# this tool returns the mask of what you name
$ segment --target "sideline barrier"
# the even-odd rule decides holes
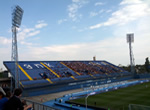
[[[150,80],[149,79],[145,79],[143,80],[127,81],[116,82],[107,84],[94,86],[90,89],[87,90],[86,88],[84,91],[82,91],[70,94],[64,95],[63,97],[57,98],[58,99],[48,101],[42,104],[49,106],[52,106],[56,108],[59,106],[65,107],[66,105],[66,108],[70,107],[70,103],[72,105],[78,105],[78,106],[81,110],[85,109],[85,107],[84,109],[85,105],[75,104],[77,103],[72,103],[71,100],[79,98],[85,97],[89,94],[93,92],[95,92],[97,94],[109,91],[115,90],[120,88],[124,88],[130,86],[143,83],[146,82],[150,82]],[[59,100],[62,100],[60,104]],[[74,108],[76,107],[74,106],[73,106]],[[87,107],[90,108],[90,106]],[[90,110],[92,109],[93,110],[92,107]]]
[[[87,87],[84,91],[83,91],[75,93],[69,94],[71,97],[70,99],[73,99],[80,98],[80,95],[82,97],[86,95],[91,93],[92,92],[96,92],[96,94],[97,94],[109,91],[118,89],[119,88],[123,88],[131,86],[142,83],[149,82],[150,82],[150,80],[146,79],[147,80],[137,80],[129,82],[127,81],[116,82],[108,84],[101,85],[97,86],[93,86],[93,87],[88,89]]]

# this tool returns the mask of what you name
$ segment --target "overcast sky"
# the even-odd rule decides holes
[[[134,42],[132,45],[135,60],[135,64],[145,64],[145,57],[150,57],[150,0],[0,0],[0,64],[0,68],[4,68],[3,61],[11,61],[12,36],[11,27],[12,26],[11,21],[12,16],[11,15],[14,6],[19,5],[24,11],[22,22],[17,34],[18,40],[18,52],[20,61],[31,61],[46,60],[50,61],[63,60],[92,60],[95,55],[97,60],[105,60],[109,62],[117,65],[121,64],[123,65],[127,65],[130,63],[129,56],[129,46],[126,41],[126,33],[134,33]]]

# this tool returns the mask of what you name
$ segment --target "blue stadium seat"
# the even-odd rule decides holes
[[[103,78],[119,76],[127,76],[131,74],[131,73],[128,72],[119,67],[112,64],[106,61],[19,61],[17,65],[18,68],[18,72],[20,76],[20,82],[21,82],[23,87],[29,87],[42,85],[47,84],[52,84],[57,83],[61,81],[71,81],[87,79],[91,79],[99,77],[99,78]],[[10,73],[15,77],[15,71],[16,65],[15,67],[15,62],[11,61],[4,61],[4,64]]]

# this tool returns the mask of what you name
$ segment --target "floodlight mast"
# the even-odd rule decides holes
[[[17,5],[13,10],[12,17],[12,50],[11,61],[14,61],[15,63],[15,79],[14,77],[15,81],[15,88],[21,87],[20,86],[20,82],[19,84],[20,78],[20,76],[18,70],[18,55],[17,40],[17,28],[19,28],[20,27],[23,14],[23,12],[22,8]]]
[[[134,57],[132,49],[132,45],[131,45],[133,41],[134,43],[134,34],[132,33],[128,34],[127,35],[127,43],[129,43],[129,49],[130,55],[130,59],[131,73],[135,74],[133,73],[135,73],[135,69],[134,66],[135,68]]]

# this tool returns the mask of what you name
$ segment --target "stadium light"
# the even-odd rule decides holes
[[[89,94],[87,94],[86,98],[85,96],[85,100],[86,110],[87,110],[87,100],[90,95],[92,95],[96,94],[96,92],[92,92]]]
[[[12,25],[19,28],[20,27],[23,14],[23,9],[17,5],[14,9],[12,15]]]
[[[135,73],[134,65],[135,67],[134,58],[134,57],[132,49],[132,45],[131,45],[134,41],[134,34],[132,33],[128,34],[127,35],[127,43],[129,43],[129,47],[130,55],[130,59],[131,73],[135,74],[133,73]]]
[[[13,10],[12,15],[12,50],[11,61],[14,61],[15,63],[15,88],[18,88],[20,84],[19,83],[20,78],[18,72],[18,64],[17,66],[18,62],[18,56],[17,41],[17,28],[19,28],[20,27],[23,14],[23,9],[17,5]],[[11,82],[12,83],[12,80],[11,78]],[[11,86],[13,85],[11,84]],[[12,86],[11,88],[12,90]]]

